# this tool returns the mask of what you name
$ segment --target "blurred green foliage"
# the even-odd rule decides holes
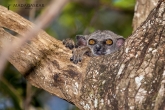
[[[73,2],[73,1],[67,4],[57,18],[45,29],[47,33],[56,38],[61,40],[68,37],[73,38],[78,34],[88,34],[94,31],[99,30],[110,30],[125,37],[128,37],[132,32],[132,21],[134,10],[135,0],[78,0],[80,1]],[[24,103],[27,97],[27,85],[26,81],[20,73],[10,64],[8,64],[0,81],[0,110],[13,110],[22,110],[24,107]],[[29,19],[29,14],[31,10],[31,9],[18,8],[12,7],[12,4],[19,4],[32,3],[35,1],[29,0],[0,0],[0,4],[6,7],[10,5],[10,10],[14,11],[18,13],[27,19]],[[38,98],[42,93],[43,95],[43,91],[38,89],[34,87],[32,87],[30,91],[32,92],[31,101],[30,106],[35,107],[35,109],[44,109],[44,105],[42,100]],[[36,4],[44,4],[45,7],[37,9],[34,17],[36,17],[40,15],[46,6],[48,6],[49,2],[50,1],[44,0],[36,0]],[[74,110],[77,110],[77,108],[74,108]]]
[[[48,32],[52,31],[52,35],[59,39],[63,39],[67,37],[69,37],[73,38],[78,34],[88,34],[96,30],[111,30],[118,34],[122,35],[125,37],[129,36],[131,34],[132,30],[132,22],[133,12],[134,14],[133,8],[135,4],[135,0],[128,0],[125,2],[123,2],[127,0],[116,0],[110,1],[112,0],[100,0],[98,4],[92,5],[86,4],[83,2],[70,3],[64,8],[62,13],[60,15],[51,25]],[[130,1],[130,5],[129,3]]]
[[[134,9],[135,1],[136,0],[113,0],[113,2],[114,6],[125,9],[129,10],[133,10]]]

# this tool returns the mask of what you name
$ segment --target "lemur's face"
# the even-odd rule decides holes
[[[114,51],[118,49],[123,45],[125,40],[124,39],[122,36],[119,36],[115,34],[110,31],[106,31],[100,32],[102,31],[97,31],[89,35],[87,41],[87,45],[91,50],[93,55],[96,56],[101,55],[105,55],[113,53]]]

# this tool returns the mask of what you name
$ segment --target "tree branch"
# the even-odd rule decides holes
[[[82,81],[85,75],[85,69],[87,65],[87,61],[82,62],[80,65],[75,65],[69,60],[71,56],[71,52],[70,50],[65,48],[61,41],[55,39],[47,34],[43,31],[41,30],[36,37],[37,38],[34,38],[24,46],[18,51],[14,52],[9,58],[10,63],[14,65],[18,71],[24,75],[28,80],[31,84],[39,88],[42,88],[53,94],[69,101],[70,101],[68,97],[75,97],[75,99],[78,97],[77,94],[80,94],[80,90]],[[0,26],[7,28],[16,32],[21,35],[24,35],[24,31],[25,32],[31,28],[33,24],[23,18],[17,14],[1,6],[0,9],[1,13],[0,18],[1,19]],[[7,32],[1,28],[0,31],[0,47],[4,47],[5,46],[5,42],[7,41],[11,43],[16,42],[20,39],[19,38],[12,35]],[[64,90],[72,96],[69,96],[62,92]],[[2,52],[2,48],[0,51]],[[74,88],[74,92],[73,94],[73,90]],[[68,86],[65,85],[67,84]]]

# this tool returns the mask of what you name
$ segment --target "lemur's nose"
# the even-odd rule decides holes
[[[96,46],[96,50],[99,51],[101,49],[101,45],[97,44]]]

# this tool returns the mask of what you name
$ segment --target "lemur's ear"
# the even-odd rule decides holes
[[[124,46],[125,39],[123,38],[118,38],[116,42],[116,45],[119,49],[123,44]]]
[[[86,39],[84,35],[76,35],[77,45],[78,46],[86,46],[87,44],[87,43]]]

